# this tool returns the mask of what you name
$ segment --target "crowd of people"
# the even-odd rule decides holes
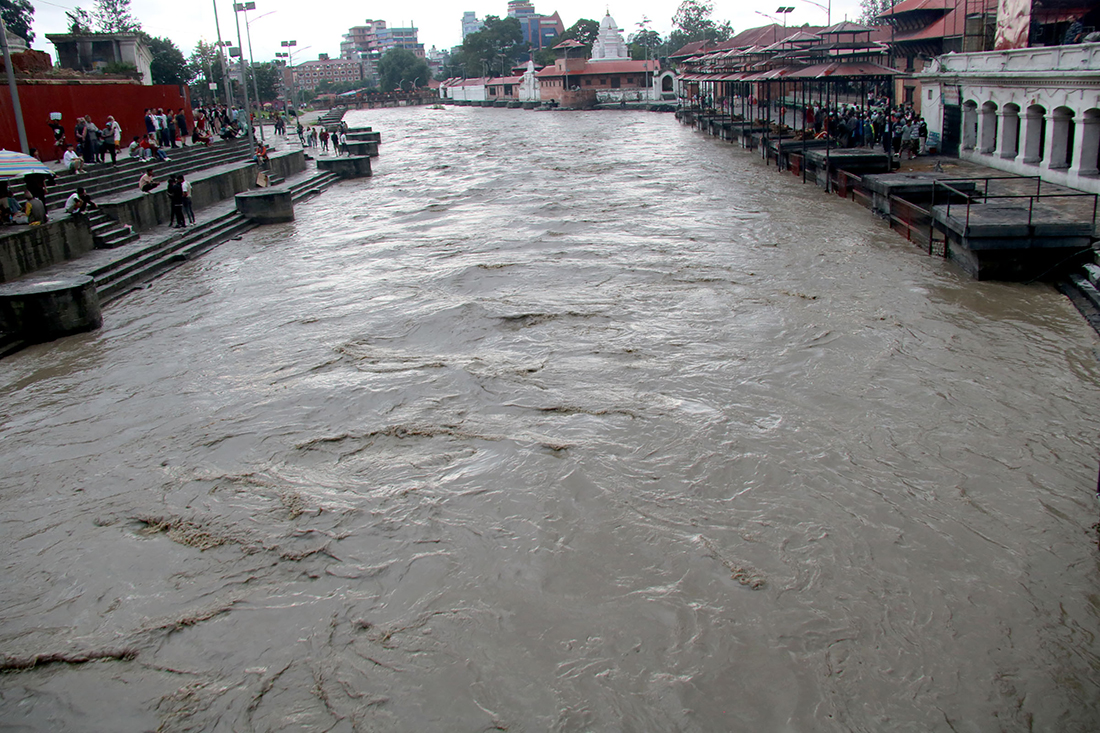
[[[224,105],[194,107],[190,121],[184,109],[147,108],[143,115],[144,134],[132,135],[129,145],[123,145],[123,127],[109,114],[99,126],[90,114],[78,118],[73,126],[71,140],[60,114],[51,114],[48,125],[52,130],[56,156],[66,171],[76,175],[87,175],[89,166],[97,163],[117,165],[119,154],[128,153],[131,158],[142,161],[172,161],[168,151],[190,145],[210,145],[215,138],[231,140],[247,134],[249,126],[257,123],[255,114],[246,116],[244,110]],[[0,223],[45,223],[48,219],[44,202],[46,198],[46,177],[27,175],[25,196],[18,201],[6,184],[0,182]],[[292,125],[303,148],[316,148],[337,155],[348,153],[346,122],[331,130],[320,126],[304,127],[300,121],[277,111],[271,118],[276,136],[288,137],[288,128]],[[167,191],[172,207],[172,227],[183,227],[195,222],[191,199],[191,185],[182,175],[174,174],[167,180]],[[83,187],[78,187],[65,203],[65,213],[79,215],[97,207]],[[153,167],[149,167],[139,179],[137,188],[147,193],[159,188]],[[257,139],[256,160],[263,169],[267,167],[271,148]],[[41,159],[34,150],[32,156]]]
[[[323,153],[328,153],[331,145],[331,151],[333,155],[350,154],[347,144],[347,137],[348,127],[346,122],[341,121],[338,127],[330,132],[326,127],[312,127],[304,128],[300,122],[297,127],[297,133],[300,142],[304,148],[320,148]]]
[[[812,127],[816,138],[827,137],[843,148],[868,147],[882,147],[885,153],[910,159],[928,153],[928,126],[925,120],[909,106],[890,107],[884,104],[865,107],[846,105],[836,108],[827,108],[817,104],[806,108],[806,128]]]

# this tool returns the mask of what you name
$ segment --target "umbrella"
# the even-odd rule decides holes
[[[51,176],[55,174],[49,167],[33,157],[20,153],[0,149],[0,181],[35,173]]]

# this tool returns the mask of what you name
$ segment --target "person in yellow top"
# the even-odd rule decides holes
[[[27,223],[32,226],[46,223],[48,219],[44,203],[39,199],[30,191],[26,191],[24,195],[26,200],[24,207],[24,212],[27,217]]]

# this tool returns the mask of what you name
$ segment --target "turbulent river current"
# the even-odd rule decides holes
[[[384,135],[373,178],[341,183],[296,208],[296,222],[252,230],[109,306],[102,331],[29,349],[0,363],[1,652],[10,671],[0,677],[0,729],[15,731],[1094,731],[1100,728],[1100,571],[1095,532],[1100,363],[1095,336],[1069,302],[1049,286],[976,282],[894,234],[867,210],[765,166],[750,153],[679,126],[671,115],[417,108],[349,113],[350,125],[372,125]]]

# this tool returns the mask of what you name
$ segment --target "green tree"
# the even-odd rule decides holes
[[[257,63],[252,66],[252,72],[255,76],[260,102],[274,102],[278,95],[280,68],[269,62]]]
[[[890,9],[896,4],[896,0],[860,0],[861,14],[858,21],[867,25],[886,25],[885,21],[878,19],[878,15]]]
[[[707,40],[718,42],[728,40],[733,34],[733,30],[729,22],[716,23],[712,18],[713,4],[702,0],[683,0],[672,20],[673,30],[669,38],[668,46],[673,52],[689,43]]]
[[[83,35],[93,33],[91,14],[78,7],[65,13],[68,20],[68,33],[76,35]]]
[[[501,18],[491,15],[486,17],[481,30],[466,37],[462,43],[461,60],[467,76],[480,76],[498,71],[503,67],[507,70],[518,63],[520,59],[528,53],[530,46],[523,39],[521,27],[517,18]]]
[[[581,18],[565,31],[548,42],[544,48],[537,52],[534,57],[538,65],[543,66],[553,65],[558,53],[553,48],[566,40],[574,40],[584,44],[584,49],[570,50],[570,58],[590,57],[592,47],[599,34],[600,28],[600,23],[594,20]]]
[[[94,6],[91,13],[79,7],[66,12],[69,23],[69,32],[74,34],[101,33],[141,33],[141,24],[132,15],[130,9],[130,0],[95,0]]]
[[[135,33],[141,31],[141,24],[131,15],[130,4],[131,0],[95,0],[95,6],[91,13],[95,23],[96,31],[103,33]]]
[[[643,30],[633,36],[630,46],[630,54],[632,59],[637,60],[654,59],[659,58],[662,54],[664,42],[658,32],[649,30]]]
[[[151,68],[152,80],[154,84],[168,84],[181,85],[188,84],[194,78],[185,58],[179,48],[170,39],[158,37],[152,37],[144,32],[140,32],[141,37],[149,47],[152,55]]]
[[[217,45],[200,40],[196,45],[188,59],[188,77],[192,80],[191,87],[191,94],[193,99],[200,99],[210,103],[215,103],[219,95],[208,88],[211,82],[218,84],[218,92],[225,93],[223,88],[225,77],[223,69],[223,56],[218,53]]]
[[[413,52],[406,49],[394,48],[386,52],[379,62],[378,69],[381,90],[389,92],[398,89],[403,85],[413,85],[417,86],[426,85],[431,76],[426,60],[417,57]]]
[[[25,40],[29,46],[33,41],[35,36],[31,29],[31,25],[33,21],[34,8],[28,0],[0,0],[0,15],[9,31]]]

